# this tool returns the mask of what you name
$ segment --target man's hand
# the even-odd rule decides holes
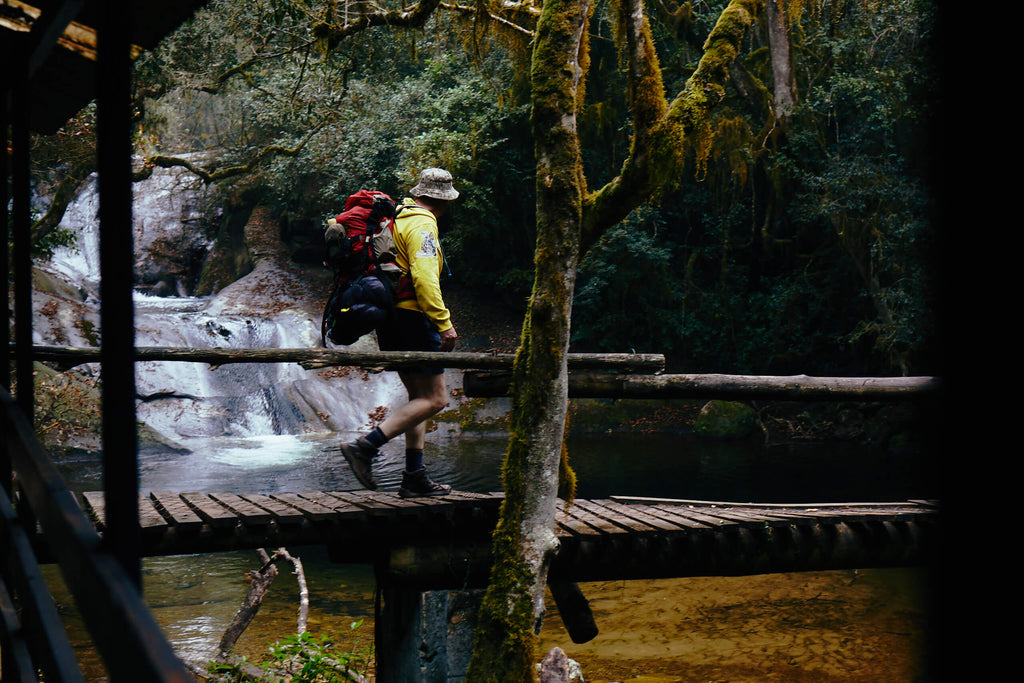
[[[445,352],[454,350],[456,344],[457,334],[454,327],[451,327],[446,330],[440,332],[441,346],[441,351]]]

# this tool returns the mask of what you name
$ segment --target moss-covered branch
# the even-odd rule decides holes
[[[198,90],[211,94],[218,94],[225,83],[235,76],[241,76],[252,84],[247,75],[248,69],[260,63],[276,59],[308,49],[316,43],[314,39],[293,47],[273,53],[256,55],[220,74],[211,85],[201,86]]]
[[[585,251],[612,225],[621,221],[670,179],[678,177],[686,149],[692,149],[699,165],[707,158],[712,138],[709,112],[725,98],[725,85],[729,79],[729,70],[739,52],[741,41],[751,26],[762,4],[761,0],[733,0],[723,12],[705,44],[705,50],[697,69],[670,105],[663,109],[663,84],[657,72],[650,29],[644,19],[640,0],[623,0],[624,10],[619,12],[620,30],[629,63],[630,94],[635,129],[630,153],[617,177],[584,200],[581,248]]]
[[[342,39],[373,27],[382,26],[401,28],[418,28],[423,26],[440,4],[440,0],[421,0],[411,8],[396,10],[369,12],[361,15],[343,24],[338,24],[327,21],[318,22],[313,28],[313,33],[316,38],[326,40],[329,45],[335,44]]]
[[[500,26],[513,32],[522,34],[532,39],[534,34],[531,28],[518,24],[514,21],[479,6],[471,6],[452,4],[442,2],[438,6],[443,9],[465,15],[470,15],[486,17],[487,20],[496,22]],[[527,6],[520,9],[520,11],[525,12],[527,17],[533,19],[538,12],[531,6]]]
[[[250,172],[268,159],[277,156],[294,156],[298,155],[311,138],[327,124],[328,120],[325,119],[307,133],[299,143],[293,147],[286,147],[282,145],[270,145],[261,149],[247,164],[241,164],[214,170],[206,170],[184,158],[162,155],[155,155],[147,158],[142,168],[133,174],[133,180],[138,181],[148,179],[157,167],[163,168],[182,167],[194,174],[207,184],[213,183]]]

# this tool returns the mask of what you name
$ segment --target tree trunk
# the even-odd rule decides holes
[[[92,171],[92,164],[87,165],[77,165],[65,176],[56,189],[50,205],[45,214],[31,226],[31,242],[34,246],[57,228],[62,221],[68,207],[75,198]]]
[[[544,614],[544,595],[548,569],[558,546],[554,531],[555,506],[560,482],[567,485],[570,498],[574,484],[563,447],[568,399],[567,356],[576,268],[583,252],[607,229],[645,201],[655,189],[676,175],[687,132],[698,130],[698,145],[707,144],[707,111],[724,98],[724,81],[757,8],[757,0],[732,0],[709,37],[706,53],[684,92],[668,107],[653,42],[641,0],[624,0],[618,14],[629,66],[629,96],[634,128],[634,142],[620,175],[599,192],[587,196],[576,126],[577,110],[583,100],[583,79],[588,67],[587,25],[593,8],[587,0],[546,0],[537,25],[532,58],[532,119],[537,165],[537,239],[534,287],[513,372],[513,400],[509,445],[502,471],[505,495],[494,537],[490,582],[479,612],[476,643],[467,678],[474,682],[532,683],[537,636]]]
[[[790,115],[796,102],[796,89],[790,53],[789,26],[788,12],[778,4],[778,0],[766,0],[766,22],[774,89],[774,112],[777,119],[785,119]]]
[[[534,287],[513,372],[514,386],[509,445],[503,469],[505,497],[494,537],[494,558],[490,582],[479,612],[477,644],[468,671],[468,680],[531,683],[537,635],[543,618],[547,570],[558,546],[553,527],[563,453],[564,431],[567,412],[567,359],[572,299],[579,256],[582,199],[585,190],[576,124],[577,104],[582,100],[581,81],[586,70],[586,29],[592,6],[584,0],[547,0],[537,26],[532,65],[533,126],[537,164],[537,242]]]

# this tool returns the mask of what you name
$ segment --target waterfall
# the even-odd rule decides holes
[[[306,370],[295,364],[230,363],[215,369],[199,363],[161,361],[136,363],[139,421],[171,443],[184,445],[193,440],[224,437],[250,439],[286,435],[292,436],[354,432],[367,428],[369,414],[380,406],[389,406],[405,393],[395,374],[338,370]],[[286,293],[299,291],[301,287],[277,287],[287,294],[268,302],[267,285],[292,276],[270,257],[264,257],[250,274],[210,297],[181,296],[180,282],[173,296],[161,297],[135,290],[135,345],[198,348],[306,348],[320,346],[318,302],[304,301]],[[77,234],[75,246],[58,249],[49,262],[36,264],[37,280],[50,283],[34,293],[35,343],[80,346],[96,346],[99,329],[99,271],[96,181],[92,178],[67,212],[61,225]],[[208,247],[213,240],[198,229],[204,189],[185,182],[175,169],[159,169],[152,178],[134,185],[135,280],[163,278],[153,258],[154,245],[187,244],[187,248]],[[370,337],[356,343],[362,348],[375,348]],[[84,366],[77,371],[96,374],[97,366]]]

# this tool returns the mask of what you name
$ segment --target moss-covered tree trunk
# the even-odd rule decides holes
[[[537,26],[532,64],[532,123],[537,163],[537,242],[534,286],[515,365],[510,442],[503,469],[505,499],[494,539],[494,566],[479,617],[477,642],[467,680],[532,682],[536,634],[543,616],[547,569],[559,546],[553,530],[568,401],[567,357],[575,276],[580,255],[579,244],[584,183],[576,122],[577,103],[582,100],[581,83],[586,70],[586,28],[592,5],[586,0],[546,0]]]
[[[558,548],[553,526],[559,483],[573,485],[565,462],[564,441],[568,401],[566,360],[570,336],[570,317],[577,266],[588,245],[678,174],[686,144],[695,146],[699,158],[709,130],[708,111],[723,98],[729,67],[752,20],[758,0],[732,0],[708,40],[704,58],[683,92],[670,104],[666,101],[660,70],[641,0],[621,0],[618,13],[620,45],[628,64],[629,95],[635,133],[630,153],[618,177],[598,192],[588,193],[583,173],[576,122],[587,66],[587,23],[593,8],[589,0],[546,0],[537,26],[532,61],[532,122],[537,164],[537,239],[534,288],[515,365],[510,442],[503,469],[505,497],[494,539],[491,579],[478,615],[477,640],[468,674],[469,682],[531,683],[537,635],[542,620],[548,568]]]

